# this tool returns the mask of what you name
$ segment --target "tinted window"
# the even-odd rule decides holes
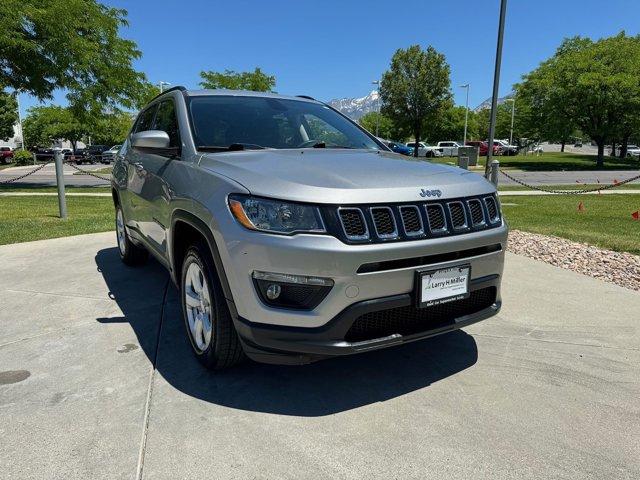
[[[152,129],[152,124],[157,105],[154,105],[149,108],[141,113],[138,118],[134,131],[135,133]]]
[[[376,149],[381,148],[378,144],[355,125],[325,105],[307,101],[266,97],[216,96],[197,96],[190,98],[190,114],[196,146],[225,147],[236,143],[280,149],[310,147],[315,143],[324,142],[327,148],[336,147]]]
[[[156,115],[153,129],[163,131],[168,134],[170,141],[170,147],[180,147],[180,139],[179,130],[176,117],[174,104],[172,100],[167,100],[160,103]]]

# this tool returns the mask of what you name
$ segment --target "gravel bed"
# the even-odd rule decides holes
[[[512,230],[509,234],[508,246],[507,250],[513,253],[522,255],[586,275],[616,284],[629,289],[640,291],[640,256],[628,253],[611,251],[586,244],[567,240],[562,238]]]

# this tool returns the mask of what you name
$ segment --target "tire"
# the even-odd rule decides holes
[[[182,266],[180,282],[180,292],[183,316],[186,332],[193,350],[199,361],[207,368],[213,370],[220,370],[232,367],[244,359],[244,353],[233,323],[213,261],[207,244],[202,241],[198,241],[187,249]]]
[[[426,151],[425,157],[429,158],[433,158],[435,156],[433,152],[432,151],[428,151],[427,153]]]
[[[148,257],[148,253],[147,250],[134,244],[129,238],[126,232],[124,217],[121,206],[117,204],[116,209],[116,236],[120,258],[123,263],[129,266],[137,266],[145,263]]]

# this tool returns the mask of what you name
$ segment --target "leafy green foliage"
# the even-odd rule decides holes
[[[7,140],[13,137],[14,133],[13,127],[18,121],[17,104],[15,96],[0,91],[0,140]]]
[[[134,70],[132,62],[142,55],[133,41],[120,38],[119,29],[127,24],[125,10],[108,7],[93,0],[1,0],[0,5],[0,16],[2,23],[0,30],[0,86],[32,94],[40,99],[49,99],[55,89],[66,89],[69,103],[84,110],[96,110],[106,106],[122,105],[128,107],[133,107],[141,85],[145,78],[143,74]]]
[[[627,138],[637,123],[640,113],[640,36],[631,37],[622,32],[616,36],[595,41],[587,38],[577,37],[566,39],[560,46],[552,58],[544,62],[535,70],[526,76],[518,89],[522,94],[522,99],[530,112],[529,129],[544,137],[564,138],[577,127],[598,144],[597,166],[602,167],[604,159],[604,146],[607,139]]]
[[[13,162],[18,166],[32,165],[34,163],[32,154],[26,150],[16,150],[14,153]]]
[[[206,89],[220,89],[243,90],[266,92],[273,91],[276,81],[275,76],[271,76],[266,74],[257,66],[253,72],[237,72],[230,70],[225,70],[224,72],[204,71],[200,73],[202,80],[199,84]]]
[[[129,112],[113,112],[115,113],[105,114],[100,116],[90,126],[88,134],[91,136],[92,143],[110,146],[123,143],[132,125],[134,117]]]
[[[361,117],[358,121],[360,125],[374,135],[376,134],[376,127],[378,127],[379,137],[386,139],[400,141],[406,137],[407,133],[388,117],[382,113],[374,112],[369,112]]]
[[[74,114],[73,109],[56,106],[38,106],[29,109],[27,116],[23,123],[23,127],[25,134],[25,140],[30,147],[45,147],[50,145],[54,141],[60,139],[65,139],[70,141],[73,145],[75,150],[75,143],[82,139],[84,135],[89,134],[89,129],[88,125],[80,121]]]
[[[426,138],[432,143],[449,140],[462,142],[464,135],[465,112],[466,108],[463,106],[455,106],[452,102],[448,101],[442,107],[432,121],[427,123],[426,130]],[[478,114],[470,110],[468,114],[467,140],[477,139],[480,138],[478,118]]]
[[[447,101],[451,98],[449,73],[450,69],[443,54],[439,53],[430,45],[424,52],[419,45],[414,45],[406,49],[398,49],[392,57],[390,69],[383,74],[380,86],[380,93],[383,104],[382,113],[393,121],[398,127],[411,132],[416,141],[420,141],[429,121],[436,119],[438,114]],[[417,157],[417,147],[413,153]]]

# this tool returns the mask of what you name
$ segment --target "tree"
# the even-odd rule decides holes
[[[413,133],[416,143],[414,150],[414,157],[418,154],[417,143],[421,140],[428,120],[434,116],[451,97],[449,76],[450,70],[444,56],[430,46],[424,51],[417,44],[405,50],[399,48],[392,57],[390,69],[383,74],[380,86],[380,93],[383,104],[382,113],[390,118],[396,125]]]
[[[119,28],[127,25],[125,10],[108,7],[93,0],[1,0],[0,5],[0,16],[2,23],[0,30],[0,88],[9,88],[30,94],[41,100],[51,98],[55,89],[65,89],[70,103],[87,110],[119,105],[132,107],[145,76],[133,68],[132,62],[140,57],[141,53],[134,42],[119,37]]]
[[[634,123],[633,119],[640,117],[640,37],[630,37],[623,32],[615,36],[594,41],[587,38],[577,37],[565,39],[553,56],[525,78],[525,84],[529,76],[541,78],[536,80],[540,89],[536,94],[531,104],[532,108],[538,107],[544,112],[537,121],[556,122],[561,125],[565,122],[575,125],[598,144],[597,166],[602,167],[604,159],[604,148],[606,141],[627,138]]]
[[[100,144],[109,146],[123,143],[132,125],[134,117],[130,112],[115,112],[102,115],[91,126],[86,134],[91,136],[91,139],[94,144]]]
[[[225,70],[224,73],[209,71],[201,71],[200,74],[202,80],[199,85],[206,89],[220,89],[243,90],[266,92],[274,90],[276,80],[275,76],[271,76],[264,73],[257,66],[253,72],[237,72],[230,70]]]
[[[463,106],[455,106],[451,100],[443,103],[443,107],[428,121],[426,126],[425,135],[428,140],[433,143],[438,141],[451,140],[462,141],[464,136],[464,129],[466,108]],[[478,121],[477,114],[470,110],[468,116],[467,135],[467,139],[474,139],[479,137]]]
[[[18,121],[17,106],[17,102],[14,96],[1,91],[0,92],[0,140],[8,140],[14,136],[14,132],[13,127]]]
[[[43,146],[48,146],[53,142],[62,139],[70,141],[75,151],[78,142],[89,132],[88,126],[76,118],[71,108],[66,108],[58,106],[37,106],[29,109],[26,117],[23,123],[23,127],[27,133],[26,138],[30,147]]]
[[[377,112],[368,112],[357,121],[360,125],[371,133],[375,135],[377,129],[381,138],[396,140],[404,139],[407,133],[397,126],[389,117]]]

